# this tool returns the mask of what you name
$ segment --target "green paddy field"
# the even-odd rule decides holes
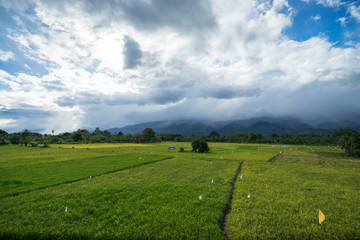
[[[120,144],[52,145],[48,148],[16,146],[0,146],[0,239],[360,239],[360,159],[348,157],[335,146],[306,146],[209,143],[210,153],[191,153],[191,143],[160,143],[156,144]],[[321,225],[318,220],[319,208],[325,214],[326,219]],[[168,150],[168,145],[176,145],[176,150]],[[186,152],[178,151],[181,146]]]

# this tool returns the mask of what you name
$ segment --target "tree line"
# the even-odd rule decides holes
[[[85,129],[79,129],[71,133],[67,132],[58,134],[43,134],[32,132],[26,129],[20,132],[14,133],[8,133],[0,128],[0,145],[9,144],[18,144],[28,146],[49,146],[49,144],[62,144],[69,143],[73,144],[80,143],[152,143],[168,141],[181,142],[193,142],[197,139],[203,139],[200,141],[211,142],[251,143],[257,143],[307,145],[339,145],[350,155],[360,157],[360,132],[357,132],[348,127],[339,127],[331,133],[324,134],[315,132],[307,135],[281,134],[263,135],[252,132],[248,133],[239,133],[228,135],[222,135],[215,131],[211,132],[209,135],[200,136],[190,135],[185,136],[180,134],[157,134],[150,128],[145,128],[141,133],[129,134],[125,134],[118,132],[113,134],[106,130],[103,131],[97,128],[92,132]]]
[[[156,136],[155,132],[151,128],[147,128],[142,131],[142,133],[128,134],[124,134],[120,132],[113,134],[106,130],[103,131],[97,128],[92,132],[85,129],[79,129],[71,133],[69,132],[61,133],[56,135],[52,134],[42,134],[30,131],[26,129],[20,132],[12,133],[8,133],[5,131],[0,129],[0,145],[9,144],[18,144],[26,146],[36,146],[39,144],[43,145],[56,144],[62,144],[69,143],[73,144],[80,143],[141,143],[160,142],[163,140],[158,136]]]

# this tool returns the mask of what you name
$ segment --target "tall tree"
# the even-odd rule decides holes
[[[26,146],[30,143],[31,139],[31,132],[27,129],[23,130],[21,133],[21,137],[20,142]]]
[[[74,133],[73,136],[73,140],[76,142],[83,140],[83,137],[80,131],[78,131]]]
[[[0,129],[0,145],[9,144],[9,142],[8,133],[5,131]]]
[[[213,131],[210,133],[210,137],[215,138],[220,137],[220,135],[217,131]]]
[[[96,127],[95,131],[94,129],[94,134],[96,135],[101,133],[101,129],[100,131],[99,127]]]
[[[145,142],[151,142],[152,138],[154,138],[156,133],[154,132],[152,128],[145,128],[142,133],[143,134],[143,138]]]
[[[252,142],[256,140],[257,139],[257,135],[253,132],[250,132],[248,135],[248,140]]]
[[[360,157],[360,132],[354,132],[350,135],[346,135],[341,138],[339,142],[340,147],[345,150],[346,153],[351,156],[356,157]]]
[[[198,138],[193,140],[191,145],[192,145],[193,150],[196,152],[201,152],[201,153],[205,152],[209,152],[209,150],[210,150],[206,141],[204,141],[206,140],[202,138]]]

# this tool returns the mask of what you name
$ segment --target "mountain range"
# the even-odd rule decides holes
[[[128,133],[132,134],[141,132],[146,128],[151,128],[158,134],[170,133],[186,135],[209,135],[212,131],[216,131],[223,135],[235,134],[239,132],[250,133],[248,132],[260,133],[265,135],[272,134],[310,134],[314,132],[323,133],[331,133],[332,131],[340,126],[346,127],[350,127],[355,130],[360,131],[360,122],[352,120],[339,122],[323,121],[316,124],[310,124],[298,119],[289,117],[277,118],[264,117],[262,118],[253,118],[244,120],[224,121],[218,122],[212,121],[190,120],[181,120],[165,121],[147,122],[133,125],[129,125],[119,128],[112,128],[107,130],[113,134],[121,131],[124,135]]]

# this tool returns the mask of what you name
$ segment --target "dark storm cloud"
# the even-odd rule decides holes
[[[10,121],[10,124],[5,124],[3,127],[0,123],[0,128],[10,133],[17,132],[21,131],[25,129],[29,129],[30,131],[41,132],[43,131],[43,127],[47,124],[48,118],[54,117],[54,112],[47,111],[43,110],[40,110],[36,108],[30,109],[24,109],[18,108],[20,109],[12,109],[0,110],[0,120],[6,120]]]
[[[240,86],[211,84],[207,86],[203,84],[199,84],[192,80],[187,81],[175,77],[162,80],[149,85],[138,92],[114,93],[110,94],[82,92],[76,94],[76,96],[71,95],[59,97],[56,102],[59,106],[72,107],[76,105],[87,106],[101,104],[105,104],[113,106],[120,105],[135,105],[139,106],[150,105],[163,105],[177,103],[184,99],[195,99],[193,98],[205,99],[210,98],[222,100],[223,99],[228,100],[240,98],[248,98],[261,95],[262,91],[260,88],[238,87]]]
[[[85,7],[88,12],[97,13],[100,11],[111,11],[112,14],[107,15],[113,20],[124,19],[136,27],[143,30],[151,30],[166,27],[174,28],[183,31],[196,31],[196,30],[212,28],[217,25],[212,12],[210,1],[206,0],[193,1],[191,0],[155,0],[147,2],[143,1],[122,0],[118,1],[105,1],[94,0],[92,1],[86,1]]]
[[[219,99],[230,99],[242,97],[252,97],[260,94],[261,92],[260,88],[250,89],[242,88],[234,86],[212,86],[212,88],[210,89],[206,89],[206,91],[202,92],[203,97],[204,96],[211,97]]]
[[[313,117],[323,117],[337,119],[345,119],[352,116],[356,113],[360,113],[360,105],[358,101],[359,97],[360,85],[355,86],[354,84],[344,85],[340,82],[325,82],[315,81],[305,86],[298,91],[291,97],[293,101],[291,102],[296,109],[300,110],[305,118],[310,119]],[[295,110],[293,114],[296,114]]]
[[[106,104],[113,105],[121,105],[132,104],[140,106],[149,105],[164,105],[177,102],[181,100],[185,95],[183,91],[179,90],[156,89],[152,89],[152,90],[141,93],[131,93],[121,94],[123,93],[114,94],[111,96],[106,96],[105,100]]]
[[[124,56],[124,69],[130,69],[134,68],[139,65],[142,57],[142,52],[139,45],[135,40],[128,36],[125,36],[124,39],[124,52],[123,50]]]
[[[185,92],[179,89],[158,89],[154,92],[152,92],[148,98],[149,103],[162,104],[174,103],[179,101],[183,98],[185,97]]]
[[[360,105],[358,101],[359,97],[360,86],[354,86],[353,84],[345,85],[335,82],[316,81],[308,84],[295,91],[288,90],[286,91],[276,91],[262,92],[257,98],[244,98],[242,104],[236,104],[233,99],[231,103],[224,96],[235,94],[224,91],[225,94],[218,94],[223,98],[189,98],[181,103],[155,112],[131,112],[128,118],[137,119],[146,119],[146,121],[154,121],[168,119],[174,120],[179,119],[222,120],[229,120],[268,116],[275,117],[292,116],[315,124],[325,121],[340,121],[346,119],[355,121],[359,121]]]
[[[84,106],[89,105],[94,105],[99,104],[103,102],[106,95],[99,93],[80,92],[75,95],[68,95],[60,97],[56,100],[56,102],[59,106],[66,107],[72,107],[78,105]]]
[[[55,83],[42,83],[42,86],[46,89],[50,91],[54,91],[59,92],[65,91],[67,90],[66,87],[63,86]]]
[[[347,86],[356,87],[360,87],[360,72],[355,73],[348,73],[348,77],[347,75],[344,79],[338,79],[337,82],[340,86]],[[358,70],[359,71],[360,69]]]
[[[51,113],[50,113],[46,111],[34,109],[1,109],[0,112],[0,118],[8,119],[12,119],[29,118],[29,119],[34,118],[45,118],[51,116]]]
[[[218,26],[217,25],[212,9],[210,0],[200,0],[196,1],[188,0],[154,0],[148,1],[134,0],[109,0],[105,1],[101,0],[64,1],[52,0],[34,0],[35,5],[39,5],[44,6],[49,9],[64,9],[66,13],[70,9],[79,8],[100,21],[93,27],[100,28],[110,26],[113,21],[126,21],[138,29],[146,31],[150,31],[161,28],[172,28],[183,33],[199,33]],[[28,4],[7,4],[11,7],[24,10],[28,9],[32,5]],[[17,5],[22,6],[17,8]]]
[[[135,105],[140,106],[158,104],[163,105],[177,102],[185,97],[185,92],[179,89],[163,89],[153,89],[139,93],[128,92],[126,93],[114,93],[110,95],[98,93],[93,93],[83,92],[79,93],[75,96],[70,95],[66,96],[60,97],[56,100],[56,104],[62,107],[72,107],[77,105],[82,106],[95,106],[99,104],[104,104],[112,106],[121,105]]]
[[[243,111],[251,113],[255,116],[294,116],[298,118],[310,121],[315,121],[318,119],[322,119],[337,120],[351,118],[359,115],[360,109],[360,104],[358,103],[360,86],[346,85],[340,82],[315,81],[304,86],[294,91],[289,90],[285,91],[270,91],[265,93],[257,98],[251,99],[241,106],[237,107],[239,112]],[[256,112],[252,111],[256,108]]]
[[[210,0],[200,0],[196,1],[190,0],[154,0],[150,1],[132,0],[91,0],[75,1],[69,0],[65,1],[51,0],[34,0],[35,5],[41,5],[51,9],[64,9],[66,12],[69,9],[79,8],[88,13],[93,17],[98,17],[101,25],[97,25],[97,27],[106,26],[112,21],[125,20],[136,27],[142,30],[151,30],[159,28],[168,27],[183,31],[184,32],[211,29],[217,25],[212,9]],[[9,1],[9,3],[6,2],[2,3],[9,7],[15,7],[19,10],[23,11],[29,8],[32,4],[21,1]]]

